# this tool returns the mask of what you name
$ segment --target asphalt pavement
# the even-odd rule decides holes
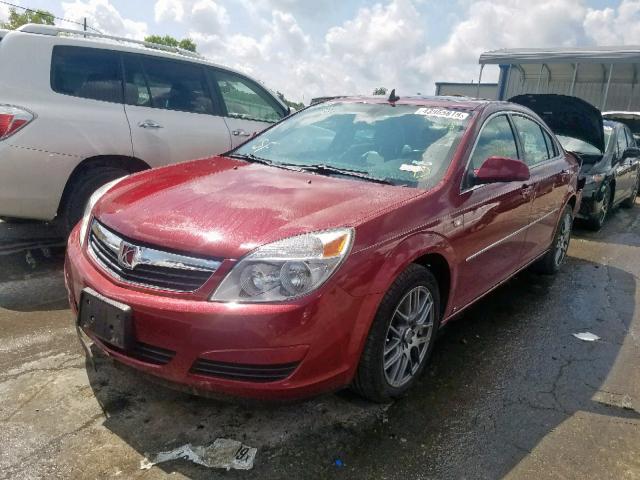
[[[95,367],[87,363],[77,340],[63,282],[63,246],[46,224],[0,225],[0,478],[10,479],[69,478],[260,478],[475,479],[517,478],[532,479],[640,479],[640,204],[633,210],[616,210],[600,233],[576,229],[565,266],[555,278],[523,272],[444,328],[420,384],[405,398],[389,405],[372,405],[345,391],[304,402],[282,405],[214,401],[169,390],[113,365],[108,359],[97,357]],[[212,470],[180,459],[141,471],[140,462],[148,455],[187,444],[209,445],[218,437],[239,440],[258,449],[254,469],[247,471]],[[589,332],[601,339],[588,343],[573,335]]]

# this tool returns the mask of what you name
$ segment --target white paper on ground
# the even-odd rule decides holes
[[[156,464],[179,459],[185,459],[197,464],[212,468],[217,468],[247,470],[251,469],[258,449],[247,446],[238,441],[229,439],[218,438],[210,446],[194,446],[187,444],[170,451],[157,453],[152,459],[146,458],[140,462],[140,469],[149,469]]]
[[[581,333],[574,333],[573,336],[581,340],[591,342],[596,341],[600,339],[600,337],[592,333],[588,332],[585,332]]]

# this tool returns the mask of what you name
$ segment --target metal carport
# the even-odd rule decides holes
[[[540,48],[505,49],[486,52],[480,56],[480,81],[485,65],[493,64],[500,66],[500,77],[498,85],[498,98],[504,100],[523,93],[551,93],[573,95],[582,98],[601,110],[640,110],[640,89],[637,84],[640,67],[640,46],[623,46],[617,47],[563,48]]]

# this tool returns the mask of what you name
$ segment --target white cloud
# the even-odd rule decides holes
[[[157,1],[154,7],[155,19],[156,22],[169,21],[176,21],[181,22],[184,17],[184,9],[181,0],[157,0]]]
[[[592,9],[588,9],[584,21],[584,26],[586,31],[597,43],[610,45],[636,44],[640,43],[640,1],[636,0],[623,0],[617,8],[607,8],[600,10]]]
[[[191,24],[196,31],[205,32],[221,32],[229,23],[229,18],[225,7],[218,4],[212,0],[200,0],[193,5],[190,12]]]
[[[74,2],[62,2],[63,16],[71,20],[80,21],[86,17],[89,25],[98,30],[104,33],[131,38],[140,39],[147,35],[147,24],[122,17],[116,8],[107,0],[75,0]]]
[[[246,71],[296,100],[322,95],[350,93],[369,93],[378,85],[398,89],[399,94],[433,93],[435,81],[470,81],[478,76],[478,57],[484,51],[501,48],[640,43],[640,0],[616,0],[615,6],[599,9],[587,7],[584,0],[463,0],[442,4],[442,17],[451,28],[441,41],[426,43],[434,34],[426,31],[428,23],[421,13],[429,2],[422,0],[380,0],[356,11],[351,17],[319,32],[315,22],[313,35],[302,27],[321,17],[326,22],[329,10],[341,8],[343,0],[319,0],[312,2],[291,0],[157,0],[155,4],[156,21],[171,20],[181,22],[202,53],[219,63]],[[484,79],[490,80],[497,76],[497,69],[487,69]]]

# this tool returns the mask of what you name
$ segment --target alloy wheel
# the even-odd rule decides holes
[[[604,190],[602,204],[600,210],[599,217],[600,223],[603,223],[608,213],[610,200],[610,198],[609,189],[607,185]]]
[[[383,367],[386,380],[392,387],[401,387],[410,381],[418,372],[427,352],[433,332],[433,328],[435,315],[433,298],[429,289],[423,286],[417,286],[404,295],[395,309],[387,331],[384,346]]]
[[[572,221],[571,217],[569,215],[565,215],[561,223],[556,245],[555,260],[556,265],[559,266],[565,258],[569,246],[571,233]]]

